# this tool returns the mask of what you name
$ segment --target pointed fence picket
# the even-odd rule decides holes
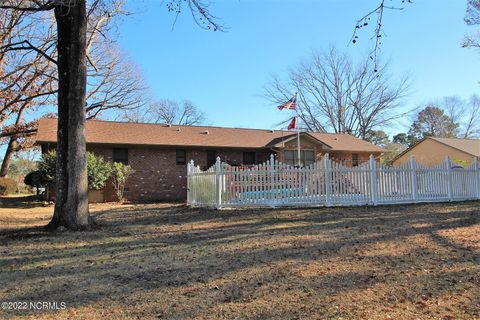
[[[203,171],[191,161],[187,169],[187,201],[189,205],[200,206],[231,207],[244,206],[272,207],[281,206],[340,206],[394,204],[424,202],[456,201],[480,199],[480,176],[479,163],[475,157],[470,166],[464,168],[456,165],[448,158],[441,164],[435,167],[427,167],[416,162],[415,158],[399,167],[390,167],[382,165],[371,156],[368,161],[355,167],[349,167],[332,159],[326,154],[320,161],[304,167],[291,166],[280,162],[273,155],[264,163],[248,167],[230,166],[217,158],[215,165]]]

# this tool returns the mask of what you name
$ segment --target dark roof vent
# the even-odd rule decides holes
[[[274,130],[271,130],[268,132],[273,133],[274,133]]]
[[[166,127],[172,127],[172,125],[170,124],[166,124]]]
[[[179,128],[177,128],[177,131],[180,132],[182,130]]]
[[[200,133],[203,134],[204,134],[208,135],[209,133],[209,131],[207,130],[204,131]]]

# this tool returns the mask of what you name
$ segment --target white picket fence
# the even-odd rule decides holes
[[[268,162],[250,167],[236,167],[223,163],[218,157],[216,164],[204,172],[191,161],[187,169],[187,200],[189,205],[196,206],[233,207],[253,206],[266,207],[289,206],[333,206],[368,205],[457,201],[480,199],[480,172],[478,162],[475,157],[471,165],[465,168],[453,164],[448,158],[438,167],[426,167],[416,162],[414,158],[400,167],[384,167],[371,156],[369,161],[355,167],[348,167],[328,158],[328,153],[319,162],[300,168],[279,162],[272,156]]]

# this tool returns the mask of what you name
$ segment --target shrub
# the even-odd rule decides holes
[[[12,159],[8,172],[9,177],[22,177],[26,176],[29,172],[36,170],[37,170],[38,165],[38,161],[28,160],[29,159],[15,158],[17,159]]]
[[[33,188],[33,187],[36,188],[37,194],[38,196],[39,192],[39,188],[42,187],[46,187],[48,184],[44,176],[41,171],[37,170],[29,173],[25,176],[24,181],[25,184]]]
[[[100,190],[104,188],[108,179],[112,173],[112,164],[109,162],[104,160],[104,158],[100,156],[96,156],[95,154],[91,153],[87,153],[87,164],[88,180],[88,184],[89,190]]]
[[[89,190],[99,190],[104,188],[109,177],[110,177],[112,170],[112,166],[110,162],[104,160],[103,158],[87,151],[87,164],[88,186]],[[50,151],[42,155],[42,159],[39,163],[39,172],[41,173],[43,181],[47,184],[55,183],[56,163],[56,151]]]
[[[10,178],[0,178],[0,195],[6,195],[11,194],[17,192],[18,186],[17,182],[14,180]]]
[[[124,202],[124,194],[125,184],[127,180],[134,172],[134,171],[129,165],[125,165],[121,163],[115,162],[112,166],[112,184],[115,189],[117,197],[119,202]]]
[[[24,178],[28,173],[37,169],[37,161],[22,158],[23,151],[22,153],[17,154],[13,160],[12,158],[8,171],[8,177],[14,180],[17,184],[17,193],[31,193],[32,190],[33,189],[24,183]]]
[[[38,165],[38,171],[41,173],[43,181],[47,184],[50,184],[55,182],[56,165],[56,152],[52,150],[42,155],[41,159]]]

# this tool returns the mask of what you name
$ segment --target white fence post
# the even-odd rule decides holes
[[[216,189],[216,206],[217,208],[221,207],[222,203],[222,169],[220,156],[216,158],[215,169],[215,173],[216,181],[215,185]]]
[[[323,165],[325,181],[325,188],[326,206],[330,206],[332,205],[331,192],[331,179],[330,164],[329,155],[330,154],[326,153],[323,158]]]
[[[453,199],[453,184],[452,171],[452,167],[451,162],[449,157],[447,157],[445,161],[447,168],[448,177],[447,175],[448,182],[447,185],[448,191],[448,195],[449,201],[452,201]]]
[[[375,159],[373,155],[370,155],[369,159],[370,179],[370,184],[371,200],[373,204],[373,205],[377,205],[377,178],[376,163]]]
[[[418,195],[418,190],[417,171],[417,165],[416,160],[414,156],[411,156],[410,159],[411,180],[412,196],[412,201],[415,202],[417,201]]]
[[[473,158],[474,177],[474,194],[477,199],[480,199],[480,174],[478,158],[476,157]]]
[[[187,165],[187,205],[191,205],[192,201],[192,189],[193,185],[192,180],[192,170],[194,165],[194,161],[192,159]]]
[[[273,153],[270,156],[270,206],[275,207],[276,203],[275,181],[275,157]]]

